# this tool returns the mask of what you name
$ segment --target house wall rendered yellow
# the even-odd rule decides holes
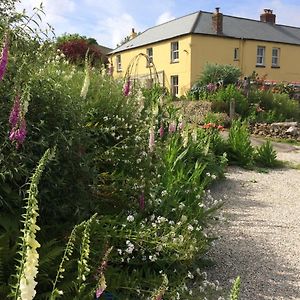
[[[242,65],[243,74],[246,76],[251,74],[254,70],[258,73],[260,77],[266,75],[266,80],[284,82],[300,82],[300,61],[299,57],[300,53],[300,45],[293,45],[280,43],[246,40],[244,43],[244,49]],[[256,56],[257,46],[264,46],[266,50],[265,57],[265,67],[256,67]],[[272,48],[280,48],[279,64],[279,68],[272,67]]]
[[[141,53],[146,54],[146,49],[153,47],[153,61],[157,72],[159,73],[164,72],[164,82],[161,83],[168,89],[170,89],[170,79],[172,75],[177,75],[179,80],[179,95],[183,95],[190,89],[191,83],[191,78],[190,74],[191,66],[191,53],[190,48],[191,40],[191,36],[187,35],[159,42],[153,44],[116,53],[110,56],[110,61],[113,65],[114,72],[113,73],[114,78],[122,78],[125,76],[130,64],[135,57]],[[130,76],[133,77],[146,75],[150,73],[150,71],[145,58],[141,57],[138,63],[133,66]],[[179,46],[179,58],[178,62],[171,63],[171,42],[174,42],[178,40]],[[120,73],[117,69],[116,60],[116,55],[121,55],[122,70]]]
[[[191,74],[191,82],[194,83],[199,77],[206,63],[228,64],[236,66],[241,69],[243,76],[250,76],[254,70],[261,78],[266,75],[266,79],[272,81],[285,81],[289,82],[300,81],[300,61],[299,57],[300,51],[300,46],[280,43],[267,42],[252,40],[248,40],[229,38],[217,36],[199,35],[192,35],[191,50],[192,65]],[[257,46],[265,47],[265,62],[264,67],[258,66],[256,64],[257,52]],[[279,67],[272,67],[272,48],[280,48],[279,63]],[[234,48],[239,48],[239,60],[234,60]]]
[[[239,47],[239,41],[234,39],[229,39],[211,36],[205,35],[192,35],[191,43],[192,61],[191,78],[191,82],[194,83],[198,80],[202,72],[203,68],[207,63],[212,64],[229,64],[239,66],[238,61],[234,61],[233,57],[233,53],[234,49]]]
[[[228,64],[237,66],[241,69],[243,76],[250,76],[254,70],[262,78],[265,74],[267,80],[282,81],[291,82],[300,81],[300,46],[287,44],[230,38],[219,36],[215,36],[196,34],[191,34],[151,44],[141,47],[127,50],[111,55],[110,60],[113,64],[114,68],[113,78],[120,78],[124,77],[128,67],[133,58],[140,53],[146,54],[146,48],[153,48],[153,60],[158,73],[164,73],[164,82],[161,83],[170,90],[170,77],[177,74],[179,81],[179,96],[184,95],[198,79],[206,63]],[[140,58],[139,63],[130,71],[132,77],[150,74],[145,58]],[[179,61],[175,63],[171,63],[171,42],[179,41]],[[265,47],[265,63],[264,67],[257,67],[256,62],[258,46]],[[272,48],[280,48],[279,64],[279,68],[272,67]],[[116,58],[117,54],[121,55],[122,69],[121,73],[117,71]],[[239,48],[239,59],[234,61],[234,48]]]

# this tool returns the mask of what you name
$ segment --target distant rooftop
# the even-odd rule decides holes
[[[139,35],[109,53],[115,53],[130,49],[136,48],[161,41],[189,34],[217,35],[212,26],[212,19],[213,13],[201,11],[199,11],[150,28],[146,30]],[[290,44],[295,44],[300,45],[300,28],[290,26],[275,24],[271,24],[268,22],[225,15],[223,15],[223,28],[221,36],[231,38],[276,42]]]
[[[106,55],[113,50],[113,49],[106,47],[102,45],[98,45],[98,47],[99,47],[102,54]]]

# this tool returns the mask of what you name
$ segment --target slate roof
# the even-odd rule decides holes
[[[98,45],[99,48],[102,54],[106,55],[114,49],[112,49],[102,45]]]
[[[110,52],[111,54],[143,46],[164,40],[175,38],[179,36],[190,34],[195,34],[216,35],[212,27],[212,13],[208,12],[200,11],[173,20],[148,29],[133,39]],[[283,25],[275,24],[274,25],[256,20],[249,19],[225,15],[223,15],[223,37],[234,38],[241,38],[254,40],[267,41],[300,45],[300,28]]]

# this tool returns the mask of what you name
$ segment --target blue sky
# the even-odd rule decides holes
[[[276,15],[276,23],[300,27],[300,0],[264,0],[258,1],[210,0],[43,0],[46,16],[44,21],[51,24],[55,29],[56,35],[60,35],[65,32],[70,33],[77,33],[96,38],[99,44],[113,48],[127,35],[131,32],[131,28],[135,28],[136,31],[143,31],[148,28],[170,20],[199,10],[208,11],[214,11],[215,7],[220,7],[223,14],[231,15],[255,19],[259,19],[260,14],[264,8],[271,8]],[[39,6],[42,0],[22,0],[17,9],[26,9],[29,14],[34,6]]]

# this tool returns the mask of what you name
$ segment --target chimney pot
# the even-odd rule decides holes
[[[137,35],[137,33],[136,33],[134,28],[132,28],[132,33],[131,31],[130,39],[132,39],[136,37]]]
[[[277,15],[273,14],[273,10],[269,9],[264,9],[264,14],[263,12],[260,16],[260,21],[263,22],[268,23],[274,25],[276,20],[276,16]]]
[[[216,7],[216,11],[213,13],[212,18],[212,27],[214,32],[219,35],[223,34],[223,15],[224,14],[220,13],[220,7]]]

